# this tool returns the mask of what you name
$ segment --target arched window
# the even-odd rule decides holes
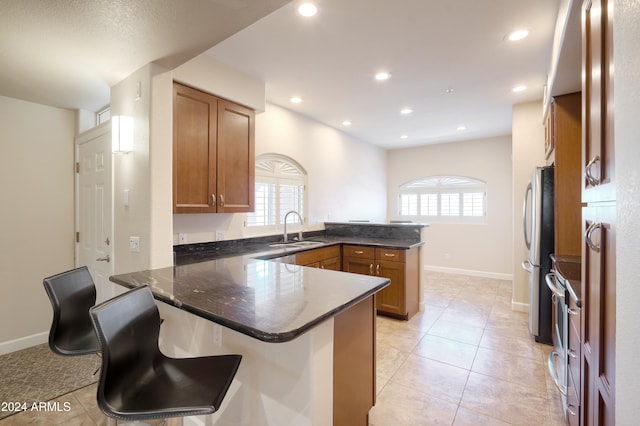
[[[304,218],[306,201],[306,172],[294,159],[278,154],[261,154],[256,159],[255,194],[255,212],[247,213],[246,226],[263,230],[278,230],[284,219],[285,214],[291,210],[298,211]],[[288,221],[292,223],[300,223],[295,215]]]
[[[464,221],[477,222],[486,217],[486,182],[478,179],[462,176],[439,175],[421,178],[401,185],[398,191],[398,215],[404,217],[411,217],[421,220],[452,221]]]

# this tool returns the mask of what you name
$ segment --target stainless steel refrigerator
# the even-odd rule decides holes
[[[528,258],[522,262],[522,267],[529,272],[529,291],[530,299],[529,330],[537,342],[553,345],[552,334],[552,294],[545,281],[545,275],[551,271],[551,262],[550,255],[554,250],[554,170],[553,166],[534,168],[531,180],[526,189],[523,210],[524,235],[526,246],[529,251]]]

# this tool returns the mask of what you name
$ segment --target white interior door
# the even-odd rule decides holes
[[[86,265],[91,273],[97,288],[97,304],[113,296],[112,286],[108,280],[109,276],[113,274],[112,197],[112,165],[111,142],[111,128],[110,123],[106,123],[81,135],[77,140],[77,184],[76,189],[77,227],[78,237],[76,246],[77,254],[77,266]]]

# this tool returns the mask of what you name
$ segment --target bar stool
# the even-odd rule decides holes
[[[48,341],[50,349],[55,353],[65,356],[75,356],[91,354],[100,352],[100,346],[89,315],[89,309],[95,305],[96,299],[96,289],[92,278],[86,266],[78,268],[45,278],[43,284],[53,308],[53,318]]]
[[[187,358],[171,358],[163,355],[158,346],[160,316],[152,294],[148,286],[141,286],[113,298],[90,309],[90,314],[102,351],[102,369],[98,386],[97,398],[99,407],[109,418],[131,421],[171,418],[189,416],[211,414],[218,410],[232,382],[241,361],[242,355],[227,355]]]

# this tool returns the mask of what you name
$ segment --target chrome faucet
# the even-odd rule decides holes
[[[287,221],[288,217],[290,214],[294,214],[298,216],[301,226],[304,222],[302,217],[297,211],[293,210],[286,213],[284,219],[284,231],[283,240],[285,243],[288,241],[287,230]],[[302,242],[302,230],[300,230],[298,234],[298,240]]]

